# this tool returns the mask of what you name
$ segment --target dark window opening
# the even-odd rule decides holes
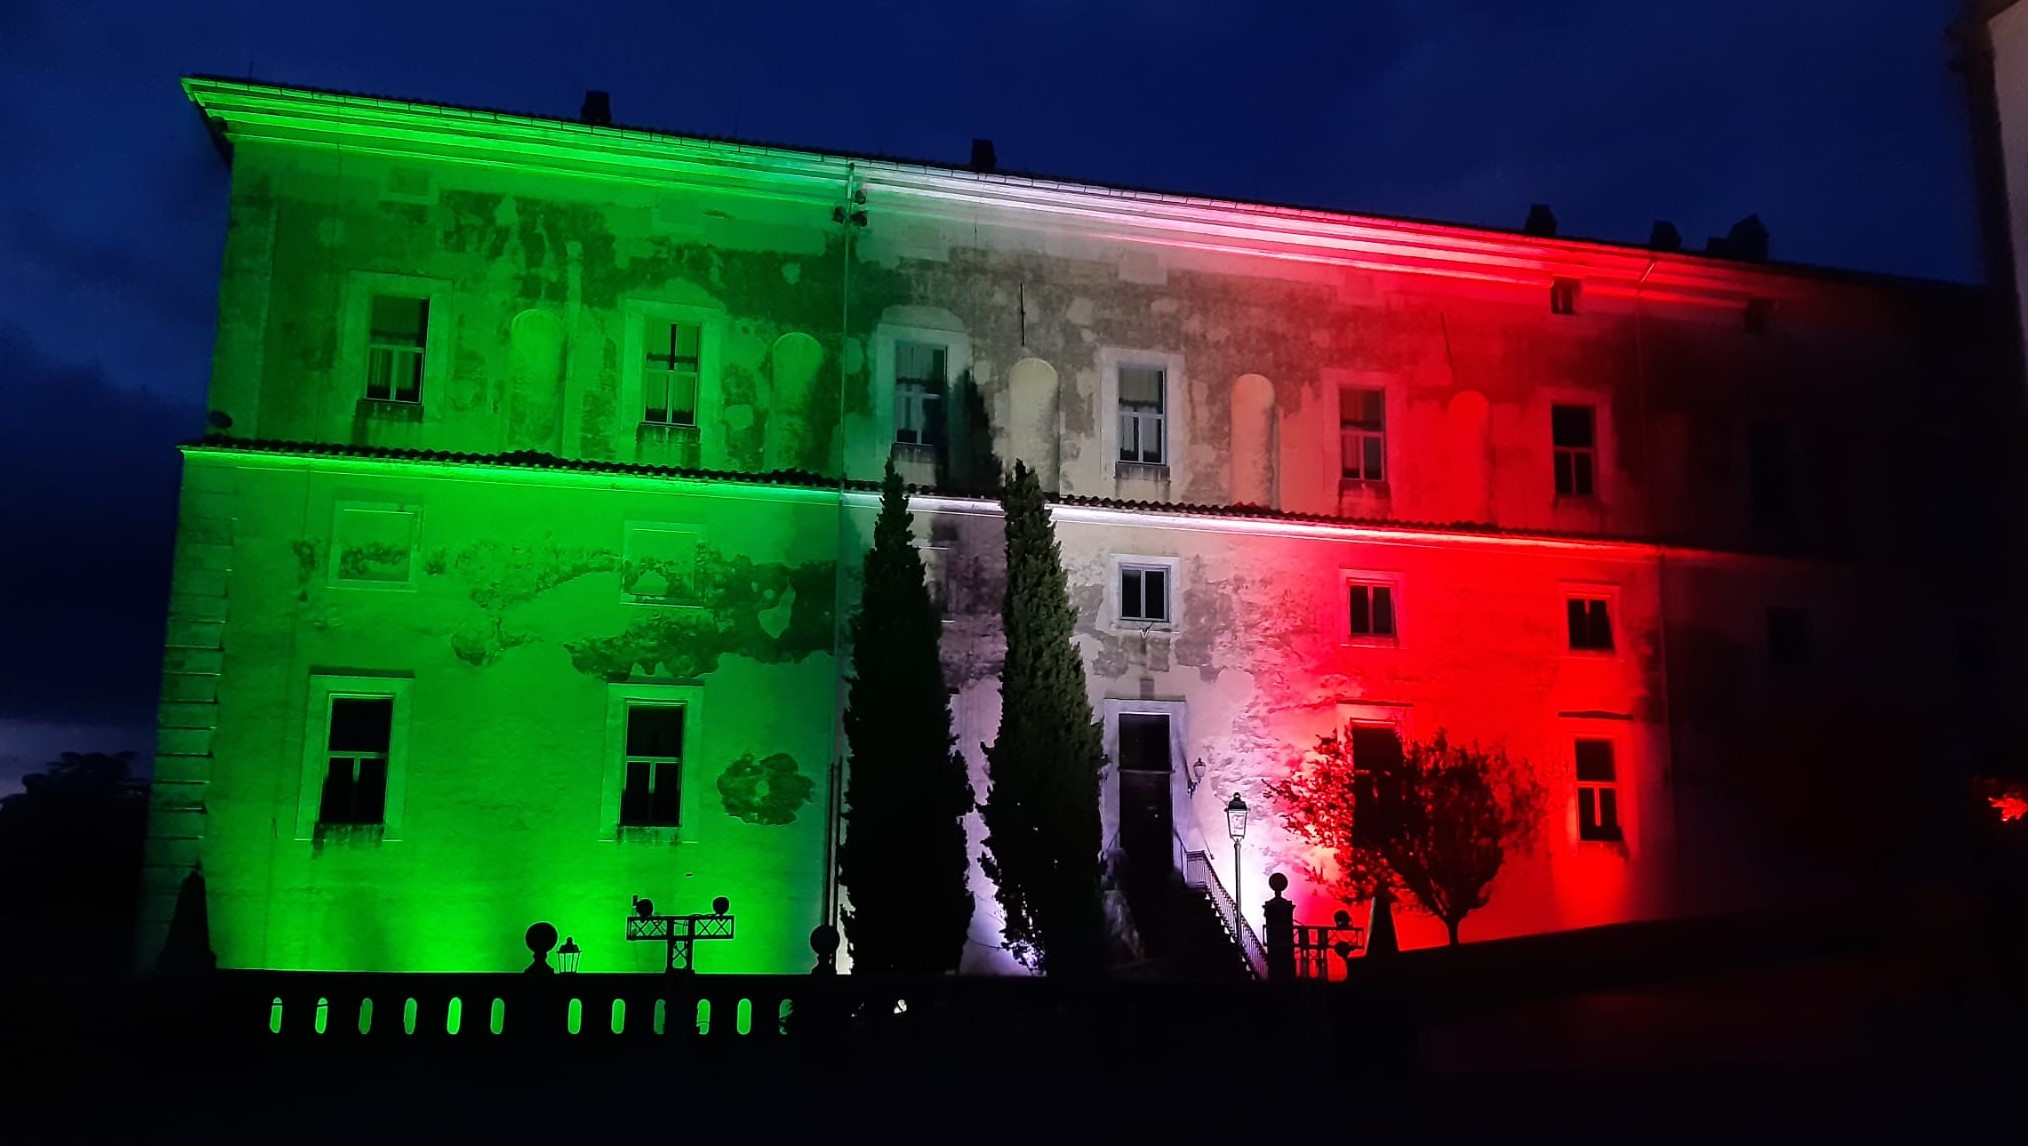
[[[1165,371],[1159,367],[1121,366],[1118,370],[1118,407],[1119,461],[1154,465],[1166,463],[1165,448]]]
[[[1575,742],[1579,839],[1594,841],[1618,841],[1623,837],[1617,810],[1617,796],[1613,744],[1604,740],[1580,739]]]
[[[679,823],[684,722],[683,706],[639,704],[628,707],[625,752],[625,767],[620,816],[620,826],[675,827]]]
[[[1381,482],[1385,480],[1385,395],[1383,390],[1346,388],[1340,391],[1341,455],[1341,478],[1348,481]]]
[[[1350,635],[1357,637],[1391,637],[1395,635],[1395,620],[1391,586],[1353,583],[1349,587],[1350,621]]]
[[[947,352],[945,347],[918,343],[896,343],[895,441],[900,444],[941,446],[945,440],[943,402],[947,385]]]
[[[1569,645],[1571,650],[1610,652],[1615,648],[1607,598],[1574,598],[1567,599],[1567,614]]]
[[[695,324],[678,322],[650,322],[647,343],[647,360],[643,371],[644,423],[689,427],[697,425],[697,401],[701,371],[701,328]]]
[[[424,373],[428,312],[428,300],[393,296],[374,296],[371,305],[366,396],[371,399],[415,403],[419,402]]]
[[[1169,729],[1169,717],[1165,714],[1121,713],[1118,718],[1118,757],[1121,770],[1167,772],[1173,769]]]
[[[1596,454],[1595,413],[1593,406],[1552,406],[1552,434],[1555,489],[1558,497],[1590,497],[1596,493]]]
[[[330,705],[327,745],[327,767],[320,796],[319,825],[375,825],[384,823],[394,701],[391,697],[332,697]]]
[[[1120,614],[1123,621],[1161,623],[1169,621],[1167,569],[1155,567],[1126,566],[1121,569]]]
[[[1396,728],[1391,725],[1355,724],[1351,731],[1354,772],[1353,786],[1354,802],[1353,838],[1356,845],[1371,846],[1378,842],[1373,836],[1375,826],[1389,817],[1383,814],[1370,817],[1360,815],[1363,809],[1373,808],[1383,794],[1375,778],[1398,775],[1402,752],[1402,745]]]
[[[1577,304],[1581,289],[1581,281],[1574,278],[1554,278],[1550,290],[1550,302],[1552,313],[1558,315],[1570,315],[1576,313]]]

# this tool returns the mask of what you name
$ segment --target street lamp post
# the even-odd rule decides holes
[[[1241,845],[1246,832],[1249,810],[1242,797],[1235,792],[1225,809],[1228,825],[1228,832],[1234,846],[1234,873],[1233,900],[1236,914],[1243,920],[1243,900],[1241,894]]]

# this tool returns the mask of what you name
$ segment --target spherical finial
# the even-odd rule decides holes
[[[821,956],[831,956],[837,952],[841,944],[840,934],[837,928],[829,924],[823,924],[812,930],[809,941],[813,952]]]
[[[1334,923],[1336,927],[1343,928],[1351,926],[1351,918],[1348,911],[1341,909],[1334,914]]]
[[[525,944],[532,953],[539,958],[545,955],[557,945],[558,931],[548,922],[538,922],[529,926],[525,933],[524,940]]]
[[[1278,871],[1271,874],[1268,879],[1268,883],[1272,891],[1278,896],[1288,888],[1289,881],[1283,873]]]
[[[637,917],[644,919],[654,915],[654,906],[651,900],[643,897],[634,897],[633,904]]]
[[[723,896],[719,896],[714,899],[712,903],[713,911],[715,915],[725,915],[729,910],[729,899]]]

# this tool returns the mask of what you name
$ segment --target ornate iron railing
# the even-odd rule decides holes
[[[1339,979],[1349,975],[1352,955],[1364,947],[1365,929],[1351,924],[1347,912],[1339,911],[1334,925],[1294,925],[1293,948],[1295,976],[1299,979],[1328,980],[1332,978],[1332,957],[1336,955],[1340,965]]]
[[[1223,886],[1207,854],[1201,851],[1186,852],[1185,882],[1188,886],[1204,891],[1217,911],[1224,926],[1242,955],[1247,969],[1256,980],[1265,981],[1268,977],[1267,957],[1262,942]]]

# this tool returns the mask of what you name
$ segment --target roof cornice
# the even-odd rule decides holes
[[[848,185],[864,192],[869,211],[884,206],[975,221],[1037,226],[1153,246],[1509,284],[1545,285],[1556,276],[1582,279],[1587,295],[1730,305],[1751,297],[1780,299],[1837,286],[1961,289],[1949,284],[1776,264],[1754,264],[1582,240],[1556,239],[1448,225],[1129,189],[883,158],[828,154],[768,145],[210,77],[186,77],[183,88],[223,139],[330,147],[700,188],[831,208],[846,201]]]

